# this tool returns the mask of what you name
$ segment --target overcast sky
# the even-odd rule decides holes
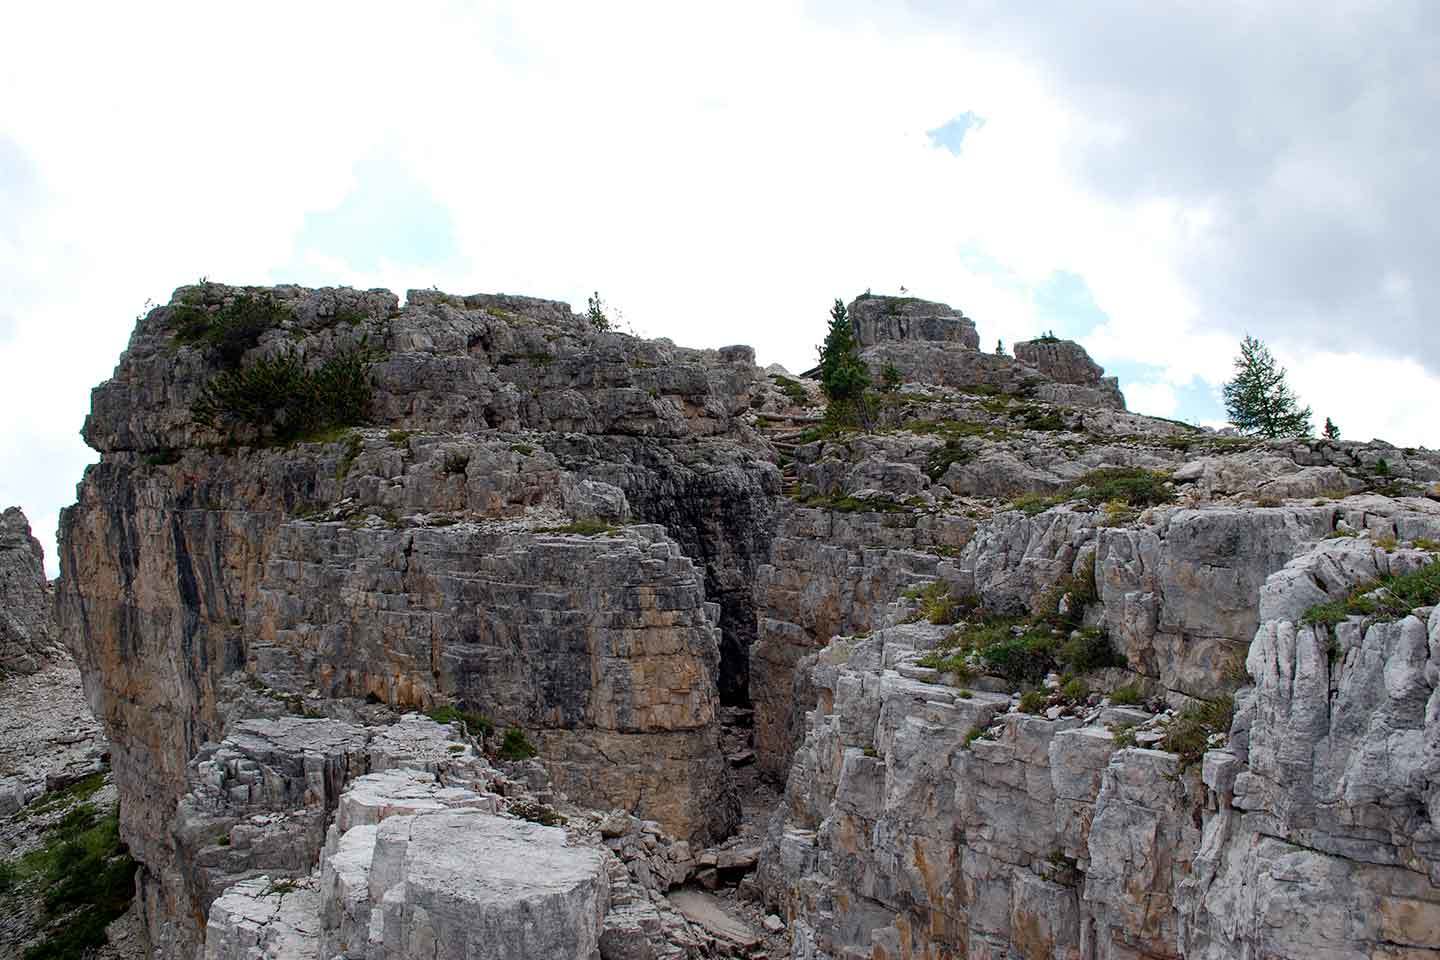
[[[194,279],[525,293],[579,304],[595,289],[639,332],[697,346],[753,343],[762,363],[810,366],[832,298],[906,289],[966,310],[988,347],[1050,330],[1080,340],[1121,382],[1133,410],[1213,424],[1224,418],[1216,395],[1244,332],[1267,340],[1320,420],[1331,415],[1350,438],[1440,447],[1440,197],[1440,5],[1433,2],[1005,2],[451,3],[44,4],[2,0],[7,41],[0,73],[0,501],[25,508],[53,566],[53,529],[92,453],[77,438],[92,386],[109,375],[143,305]]]

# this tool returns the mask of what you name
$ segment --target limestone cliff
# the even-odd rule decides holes
[[[980,351],[975,322],[942,303],[865,295],[849,307],[864,362],[901,380],[876,394],[870,431],[824,422],[817,383],[759,371],[748,347],[700,352],[598,329],[563,304],[521,297],[315,290],[200,285],[141,319],[112,380],[97,388],[84,436],[101,453],[62,519],[58,615],[113,744],[124,836],[143,865],[140,898],[154,946],[166,957],[684,957],[762,950],[758,935],[672,889],[739,879],[757,860],[756,822],[769,821],[758,877],[731,896],[765,900],[764,930],[796,960],[937,960],[941,958],[1418,957],[1438,949],[1440,615],[1421,602],[1374,617],[1364,591],[1427,567],[1440,541],[1440,456],[1381,444],[1242,439],[1126,412],[1118,385],[1075,344],[1043,336],[1004,356]],[[745,797],[752,847],[699,853],[742,818],[732,762],[753,785],[758,771],[787,790],[773,817]],[[469,731],[408,712],[456,708]],[[720,749],[742,738],[753,705],[753,751]]]
[[[765,519],[779,475],[740,414],[757,373],[744,350],[723,356],[596,330],[561,304],[514,297],[455,297],[414,291],[403,309],[385,292],[206,286],[178,290],[173,301],[142,318],[112,380],[97,388],[84,436],[101,454],[62,520],[59,610],[98,714],[112,732],[125,838],[146,867],[151,928],[200,923],[214,890],[198,881],[173,825],[191,759],[239,720],[276,707],[351,718],[354,709],[458,707],[506,727],[526,731],[566,795],[599,807],[624,806],[702,843],[729,833],[739,812],[718,740],[716,708],[727,684],[743,696],[745,651],[754,623],[749,574],[769,545]],[[309,415],[262,391],[281,374],[307,389],[348,361],[361,365],[366,396],[358,427],[297,436],[285,418]],[[201,416],[208,395],[240,377],[251,392],[228,419]]]
[[[50,586],[44,572],[42,547],[32,535],[25,514],[12,506],[0,514],[0,674],[33,674],[49,662],[63,659],[63,650],[58,641],[53,618]]]

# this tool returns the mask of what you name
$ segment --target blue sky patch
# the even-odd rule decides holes
[[[343,261],[349,269],[359,273],[374,273],[386,262],[433,266],[445,263],[458,255],[452,219],[447,209],[390,154],[371,154],[355,165],[356,186],[336,208],[307,214],[295,243],[296,261],[304,263],[307,254],[317,254]]]
[[[959,156],[963,142],[970,131],[977,130],[984,125],[985,119],[969,111],[957,116],[941,126],[926,132],[932,147],[945,149],[955,156]]]

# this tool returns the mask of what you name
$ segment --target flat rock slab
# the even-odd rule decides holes
[[[408,960],[419,957],[436,960],[592,960],[597,954],[601,923],[610,897],[604,849],[569,845],[564,830],[471,810],[458,810],[425,815],[392,817],[379,824],[370,879],[371,902],[380,905],[384,960]]]
[[[211,904],[203,960],[318,960],[319,896],[313,879],[283,880],[262,876],[235,884]]]
[[[668,898],[673,906],[691,922],[698,925],[716,938],[748,950],[760,944],[760,938],[749,926],[725,912],[719,899],[703,891],[687,889],[670,893]]]
[[[343,833],[357,826],[375,825],[392,816],[428,813],[447,809],[472,808],[497,813],[497,798],[478,794],[462,787],[446,786],[440,783],[434,774],[423,770],[387,770],[361,777],[352,782],[340,799],[336,820],[337,829]]]

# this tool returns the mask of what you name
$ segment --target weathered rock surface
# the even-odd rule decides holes
[[[1126,405],[1116,377],[1104,377],[1104,370],[1091,359],[1083,347],[1073,341],[1042,338],[1014,343],[1013,352],[1016,360],[1036,369],[1052,383],[1041,386],[1037,395],[1052,402],[1111,407],[1123,410]]]
[[[1046,338],[1016,345],[1014,358],[981,352],[976,326],[957,309],[907,298],[861,297],[849,308],[866,364],[905,381],[876,399],[873,432],[836,431],[820,419],[818,384],[757,370],[749,348],[697,351],[597,330],[563,304],[520,297],[412,292],[404,309],[388,291],[232,288],[206,283],[142,318],[113,378],[97,389],[84,435],[101,454],[63,518],[57,610],[113,749],[124,837],[143,864],[140,907],[158,959],[539,957],[663,960],[786,950],[797,960],[992,958],[1414,957],[1435,951],[1440,618],[1427,608],[1389,623],[1296,627],[1304,611],[1371,577],[1420,564],[1440,538],[1440,456],[1386,445],[1234,438],[1126,412],[1118,386],[1075,344]],[[197,421],[191,408],[220,369],[294,355],[310,366],[360,348],[371,352],[367,425],[285,445],[245,428],[227,437]],[[1021,712],[1013,680],[980,671],[964,690],[922,655],[952,638],[911,588],[930,584],[991,615],[1066,617],[1055,642],[1103,639],[1126,664],[1089,667],[1079,681],[1051,674]],[[788,785],[762,850],[755,832],[721,842],[741,816],[733,782],[761,773]],[[263,305],[232,357],[187,333],[240,302]],[[1180,744],[1195,707],[1234,694],[1234,724]],[[440,707],[464,719],[441,725],[415,713]]]
[[[791,769],[785,802],[774,818],[759,877],[766,894],[792,921],[796,958],[977,956],[1095,958],[1260,956],[1282,958],[1421,957],[1440,949],[1440,820],[1436,785],[1440,767],[1440,609],[1368,626],[1356,617],[1328,631],[1295,622],[1313,603],[1344,595],[1354,584],[1431,561],[1431,554],[1379,549],[1366,537],[1331,539],[1282,532],[1304,517],[1291,514],[1277,530],[1254,527],[1265,543],[1291,544],[1299,557],[1254,585],[1251,574],[1214,567],[1215,554],[1190,555],[1216,579],[1194,585],[1172,618],[1196,617],[1208,597],[1210,633],[1251,630],[1246,685],[1228,741],[1195,765],[1143,743],[1162,744],[1170,713],[1095,705],[1038,716],[1019,713],[1010,695],[960,691],[914,661],[951,629],[920,624],[885,628],[864,639],[838,638],[807,662],[818,701]],[[1383,521],[1421,537],[1440,516],[1420,502],[1393,504]],[[1203,550],[1206,539],[1181,515],[1170,537]],[[1225,510],[1199,529],[1238,545]],[[1247,588],[1257,595],[1241,612],[1226,607]],[[1131,747],[1116,744],[1116,725],[1131,727]],[[1173,690],[1178,677],[1156,677]]]
[[[53,615],[50,585],[44,574],[42,547],[32,535],[25,514],[12,506],[0,513],[0,678],[7,674],[32,674],[51,662],[67,659],[58,638]]]
[[[156,882],[147,913],[158,927],[192,912],[183,902],[214,885],[170,837],[175,802],[189,789],[187,766],[205,742],[218,743],[240,718],[291,708],[330,713],[338,698],[367,698],[405,709],[453,703],[524,731],[539,748],[556,789],[599,806],[634,808],[697,842],[726,834],[738,814],[714,716],[722,686],[743,697],[754,621],[750,574],[768,549],[766,518],[777,474],[739,415],[758,374],[743,351],[694,351],[595,330],[561,304],[513,297],[452,297],[415,291],[402,311],[391,294],[293,288],[245,290],[210,285],[178,291],[175,301],[142,318],[113,379],[97,389],[84,435],[102,454],[65,519],[61,612],[102,719],[114,731],[124,833]],[[274,315],[242,362],[295,350],[314,360],[363,344],[374,351],[372,427],[329,441],[227,454],[189,410],[218,364],[199,344],[176,344],[176,317],[189,309],[217,309],[241,296],[274,300]],[[654,525],[620,526],[651,518],[674,523],[676,540]],[[293,828],[313,841],[316,822]],[[333,762],[353,762],[348,746]]]
[[[924,341],[954,344],[973,350],[978,348],[979,340],[974,323],[960,311],[944,304],[908,297],[867,295],[855,299],[848,307],[848,313],[857,343],[863,348],[890,341]]]

